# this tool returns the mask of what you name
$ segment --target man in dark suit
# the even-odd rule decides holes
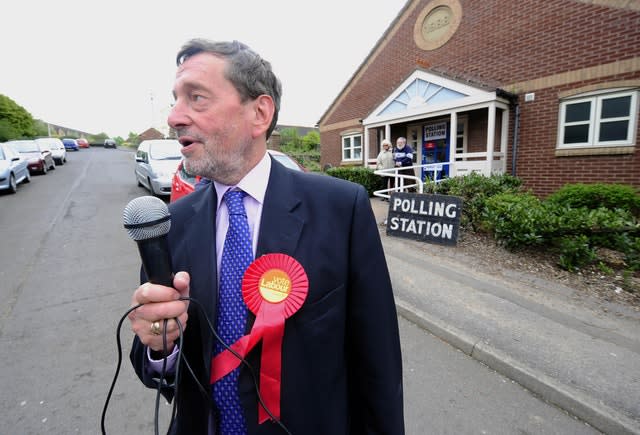
[[[192,435],[221,433],[323,435],[372,434],[400,435],[404,434],[401,356],[397,320],[392,289],[375,219],[364,187],[326,176],[293,171],[282,166],[266,154],[266,142],[276,124],[281,95],[280,84],[269,64],[243,44],[192,40],[180,50],[174,92],[176,101],[168,120],[181,142],[188,171],[212,179],[212,183],[170,205],[171,229],[168,238],[175,275],[173,288],[144,283],[134,292],[132,304],[145,304],[129,315],[135,336],[130,359],[144,384],[156,389],[163,357],[167,356],[168,375],[163,394],[172,401],[177,357],[182,353],[177,399],[177,418],[171,433]],[[281,351],[280,425],[271,421],[259,423],[259,399],[251,371],[241,364],[236,388],[240,409],[239,428],[232,431],[220,426],[228,416],[223,398],[211,398],[213,387],[209,383],[216,340],[208,327],[207,318],[216,326],[224,307],[220,293],[220,259],[230,218],[225,193],[231,190],[242,190],[254,257],[258,260],[265,254],[283,254],[294,258],[307,274],[309,291],[303,304],[285,322]],[[260,373],[264,342],[246,354],[255,373]],[[245,332],[249,335],[256,318],[249,312]],[[186,296],[198,300],[198,304],[178,299]],[[184,327],[184,336],[179,338],[178,320]],[[163,347],[163,333],[170,348]],[[187,363],[195,376],[183,368]]]

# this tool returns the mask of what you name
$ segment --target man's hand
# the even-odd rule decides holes
[[[153,352],[163,352],[163,335],[166,331],[167,352],[171,352],[180,332],[175,319],[179,320],[184,330],[186,328],[188,316],[187,311],[189,303],[178,299],[182,297],[189,297],[189,291],[190,275],[185,272],[178,272],[175,276],[173,282],[174,287],[168,287],[147,282],[138,287],[132,297],[132,305],[145,304],[131,312],[128,317],[133,331],[139,338],[141,342],[149,347]],[[168,319],[167,327],[165,332],[164,319]]]

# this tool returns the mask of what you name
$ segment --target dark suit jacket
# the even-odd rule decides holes
[[[282,352],[281,420],[293,435],[404,434],[401,354],[396,311],[387,267],[377,227],[365,189],[356,184],[321,175],[298,172],[287,169],[272,159],[272,167],[263,207],[256,257],[269,253],[282,253],[292,256],[304,267],[309,279],[309,293],[302,308],[286,321]],[[174,271],[187,271],[191,274],[190,295],[206,307],[206,314],[215,326],[216,298],[215,218],[216,194],[213,186],[207,186],[170,205],[171,229],[168,237]],[[178,396],[177,424],[173,433],[187,435],[206,434],[210,403],[182,364]],[[200,310],[192,303],[189,308],[189,318],[181,346],[187,361],[209,394],[209,374],[213,337]],[[250,434],[284,434],[283,430],[271,421],[257,425],[258,403],[254,384],[249,370],[242,367],[240,379],[240,393]],[[155,388],[157,384],[147,372],[145,347],[135,338],[130,357],[138,375],[147,386]],[[247,358],[259,374],[260,345]],[[171,399],[171,390],[165,390],[165,396]]]

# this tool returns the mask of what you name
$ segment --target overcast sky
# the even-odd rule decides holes
[[[222,40],[236,39],[246,43],[270,62],[283,84],[283,97],[279,120],[280,124],[314,126],[405,4],[405,0],[245,1],[240,0],[214,1],[181,0],[172,2],[137,0],[71,1],[21,0],[3,8],[0,33],[0,93],[8,96],[38,119],[92,133],[105,132],[112,136],[127,137],[129,132],[139,133],[151,126],[162,127],[166,122],[175,70],[175,55],[184,42],[194,37]]]

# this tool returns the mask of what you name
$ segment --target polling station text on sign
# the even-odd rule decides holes
[[[456,245],[458,236],[460,220],[462,209],[462,199],[455,196],[407,193],[395,193],[391,195],[387,221],[387,235],[401,237],[431,243],[445,245]]]

